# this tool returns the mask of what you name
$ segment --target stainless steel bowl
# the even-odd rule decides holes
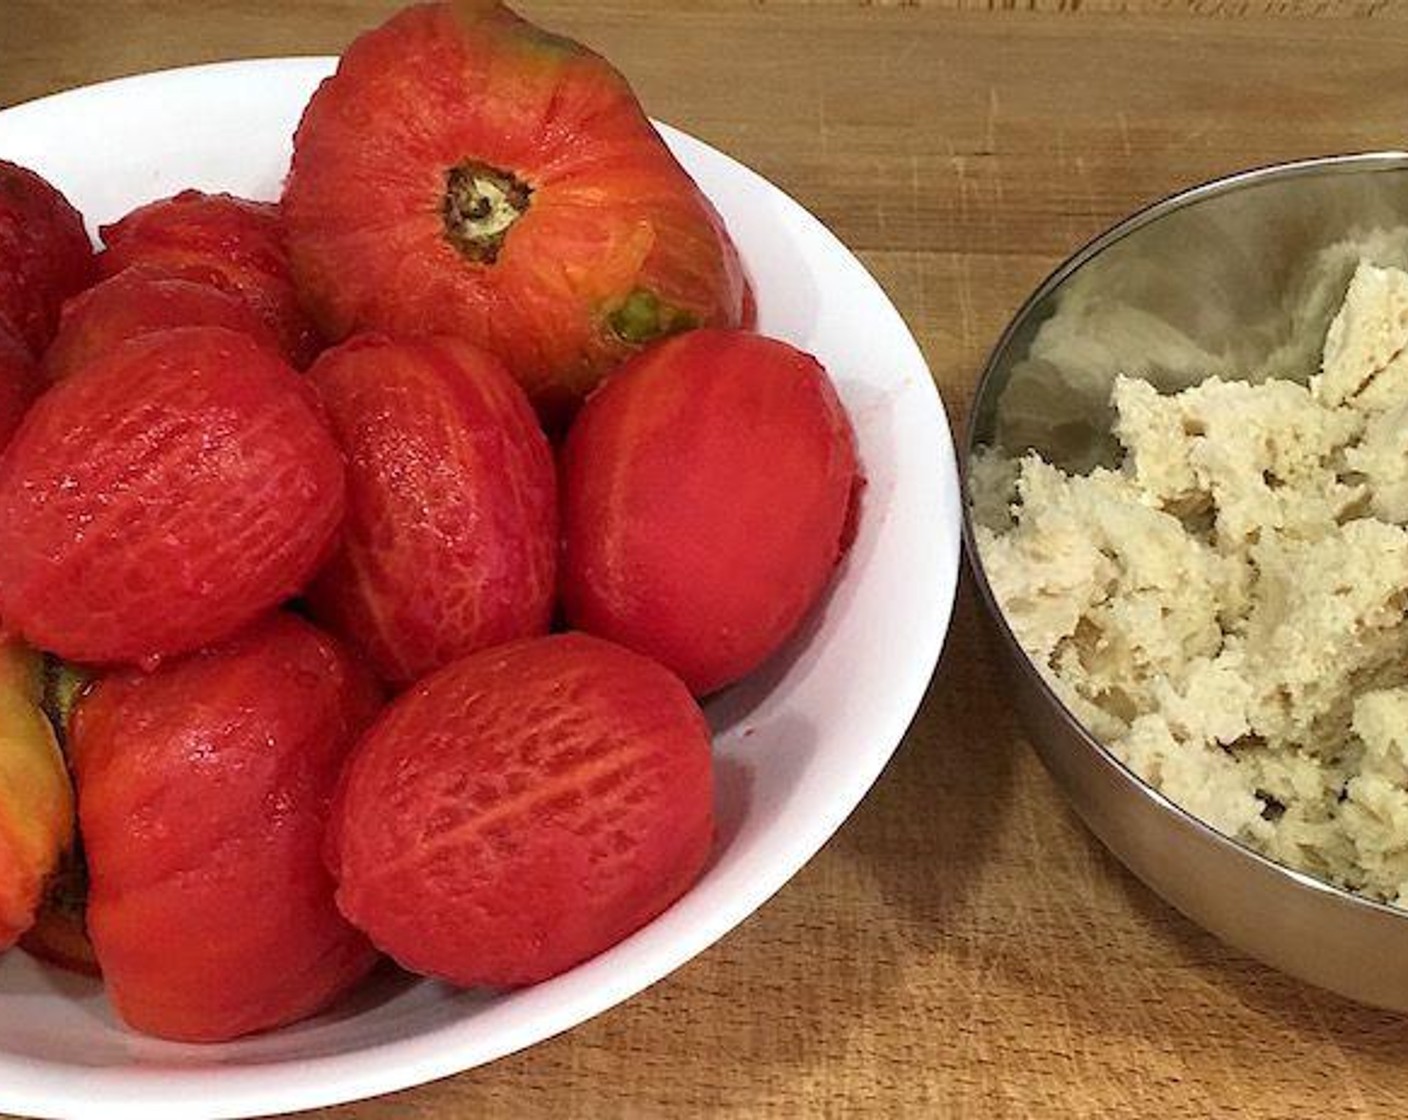
[[[1315,160],[1248,171],[1183,192],[1132,216],[1078,252],[1047,279],[1015,317],[989,359],[970,416],[966,465],[979,447],[995,445],[1011,453],[1033,448],[1066,467],[1085,470],[1111,451],[1107,390],[1115,372],[1138,373],[1165,389],[1180,388],[1214,371],[1309,372],[1348,279],[1357,247],[1369,246],[1380,261],[1408,267],[1408,153],[1378,153]],[[1129,869],[1180,911],[1227,942],[1287,973],[1369,1004],[1408,1012],[1408,912],[1361,898],[1267,859],[1203,824],[1147,785],[1110,754],[1060,702],[1023,651],[995,601],[975,545],[971,509],[965,500],[964,536],[977,584],[992,618],[1029,735],[1042,759],[1088,826]],[[1343,276],[1334,265],[1343,245]]]

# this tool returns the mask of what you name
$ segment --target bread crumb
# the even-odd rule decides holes
[[[1109,398],[1119,463],[1070,474],[1031,451],[1016,459],[987,451],[970,468],[978,546],[989,582],[1015,635],[1072,712],[1134,772],[1208,825],[1284,863],[1379,900],[1408,905],[1408,462],[1408,272],[1363,261],[1328,329],[1319,371],[1306,386],[1290,380],[1236,381],[1219,374],[1167,396],[1139,377],[1116,376]]]

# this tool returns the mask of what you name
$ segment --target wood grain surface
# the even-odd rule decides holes
[[[869,798],[823,852],[764,909],[712,950],[628,1004],[533,1050],[439,1083],[320,1114],[333,1120],[757,1116],[1269,1117],[1398,1115],[1408,1094],[1408,1024],[1289,981],[1224,947],[1166,907],[1103,852],[1064,806],[1010,715],[1003,678],[986,653],[977,609],[965,587],[940,670],[902,748]],[[634,80],[649,110],[742,158],[814,210],[864,259],[901,309],[922,343],[958,431],[983,357],[1014,308],[1060,257],[1131,209],[1198,180],[1270,160],[1404,145],[1408,121],[1408,5],[1381,0],[871,0],[606,0],[592,4],[522,0],[523,12],[596,45]],[[335,51],[394,5],[359,0],[0,0],[0,106],[114,75],[216,58]]]

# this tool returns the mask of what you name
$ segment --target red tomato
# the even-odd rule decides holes
[[[211,195],[189,189],[173,197],[146,205],[100,230],[106,249],[98,258],[104,276],[112,276],[136,264],[228,290],[243,299],[276,336],[287,360],[298,369],[305,368],[321,350],[321,339],[304,310],[291,276],[278,205],[250,201],[227,194]]]
[[[0,323],[0,453],[4,450],[40,390],[41,380],[38,369],[25,346]]]
[[[348,766],[329,833],[329,860],[339,881],[338,906],[384,950],[407,968],[463,986],[530,984],[557,974],[615,944],[663,911],[692,885],[706,862],[713,838],[713,789],[709,734],[702,714],[681,682],[656,663],[606,642],[576,633],[515,642],[459,660],[402,695],[360,742]]]
[[[0,159],[0,329],[6,329],[24,344],[33,358],[38,358],[54,336],[63,302],[93,281],[95,272],[92,247],[80,215],[58,190],[34,172]]]
[[[220,640],[300,590],[328,554],[344,508],[345,472],[340,453],[323,424],[312,389],[275,355],[243,334],[216,327],[178,328],[132,340],[50,388],[36,403],[0,460],[0,617],[39,646],[77,662],[148,661]]]
[[[238,296],[214,286],[140,266],[124,269],[65,304],[56,338],[43,356],[43,369],[49,380],[60,380],[129,339],[179,326],[216,325],[244,332],[277,352],[279,343],[255,312]]]
[[[624,78],[603,59],[574,42],[549,34],[497,4],[442,4],[411,7],[350,45],[333,77],[314,94],[299,128],[284,203],[293,265],[310,307],[330,339],[368,328],[394,334],[453,333],[479,343],[502,357],[549,421],[570,410],[610,368],[654,338],[697,325],[738,325],[744,316],[745,284],[739,260],[719,217],[652,128]]]
[[[454,339],[391,340],[378,336],[360,336],[324,354],[309,373],[349,466],[349,507],[339,550],[309,591],[315,614],[363,652],[384,681],[404,686],[474,649],[547,632],[553,608],[558,543],[555,472],[551,451],[525,395],[497,359],[469,343]]]
[[[737,680],[757,666],[789,637],[827,584],[850,539],[859,474],[850,423],[823,368],[815,359],[783,343],[743,332],[696,331],[660,344],[623,367],[587,402],[569,433],[562,458],[563,520],[562,596],[569,624],[652,656],[679,674],[699,696]]]
[[[80,702],[71,725],[70,750],[78,781],[80,825],[90,867],[89,929],[112,1003],[128,1025],[145,1032],[182,1041],[220,1041],[275,1027],[317,1012],[363,976],[376,959],[371,945],[339,916],[322,852],[330,801],[348,750],[380,701],[371,678],[333,640],[294,616],[271,616],[223,645],[170,663],[149,674],[129,669],[101,679]]]

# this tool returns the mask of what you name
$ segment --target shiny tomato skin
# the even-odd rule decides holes
[[[245,333],[277,352],[278,342],[263,321],[240,297],[219,287],[144,266],[132,266],[104,280],[65,304],[57,335],[43,356],[42,369],[48,381],[59,380],[132,338],[180,326],[221,326]]]
[[[503,358],[550,424],[558,423],[605,373],[642,345],[638,333],[700,325],[738,325],[744,315],[744,273],[721,219],[655,132],[624,78],[604,60],[575,42],[548,34],[494,2],[412,6],[354,42],[309,104],[297,133],[293,165],[283,198],[294,268],[310,308],[330,339],[358,331],[459,334],[484,346]],[[468,162],[508,173],[532,193],[491,263],[469,258],[447,235],[447,192],[452,171]]]
[[[81,216],[54,186],[32,171],[0,159],[0,328],[6,329],[25,345],[32,358],[38,358],[54,336],[63,302],[95,280],[94,253]]]
[[[557,634],[484,650],[452,664],[401,695],[356,747],[335,806],[328,847],[343,912],[403,967],[462,986],[517,986],[539,982],[602,952],[661,913],[693,885],[707,862],[713,839],[713,783],[708,726],[683,684],[659,665],[613,644],[579,634]]]
[[[121,670],[102,677],[79,703],[71,724],[70,752],[77,777],[80,821],[90,872],[88,925],[110,998],[124,1021],[139,1031],[179,1041],[214,1042],[273,1028],[318,1012],[362,977],[377,959],[373,948],[338,915],[322,853],[330,802],[348,751],[380,704],[372,677],[335,640],[293,615],[274,613],[222,644],[170,662],[151,672]]]
[[[338,550],[308,592],[314,615],[364,653],[383,680],[401,687],[476,649],[547,632],[554,604],[558,542],[555,470],[551,451],[524,393],[497,358],[460,339],[434,338],[394,341],[381,336],[359,336],[323,354],[309,374],[348,462],[348,511]]]
[[[278,204],[252,201],[232,195],[187,190],[167,199],[152,202],[99,229],[105,248],[98,258],[103,277],[111,277],[135,265],[224,289],[242,298],[274,334],[289,363],[303,370],[323,347],[321,337],[304,309],[290,271],[283,220]]]
[[[851,540],[861,480],[850,422],[823,367],[812,357],[780,341],[740,331],[698,331],[664,341],[625,365],[585,404],[567,437],[561,459],[563,538],[561,596],[568,624],[652,656],[680,675],[698,696],[710,693],[749,673],[786,641],[823,591]]]
[[[328,554],[344,509],[345,469],[310,387],[278,357],[245,335],[219,327],[189,327],[132,339],[43,393],[0,459],[0,617],[40,647],[80,663],[149,662],[219,640],[301,590]]]

